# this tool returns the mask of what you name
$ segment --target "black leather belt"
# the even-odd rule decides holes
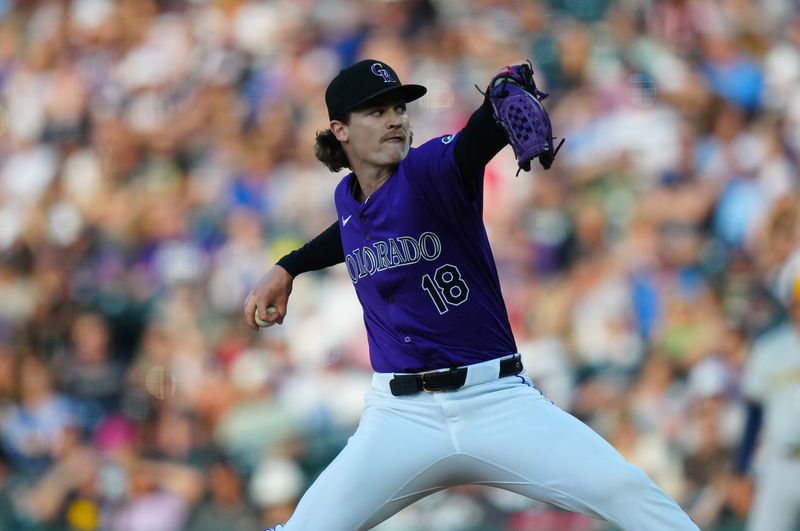
[[[456,390],[464,385],[469,367],[457,367],[446,370],[438,370],[415,374],[396,374],[390,382],[391,393],[395,396],[402,396],[415,394],[421,392],[436,392]],[[520,354],[512,357],[501,360],[498,378],[519,374],[523,369]]]

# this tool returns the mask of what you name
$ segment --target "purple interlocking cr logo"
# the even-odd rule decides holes
[[[371,72],[377,76],[383,77],[385,83],[389,83],[396,82],[392,75],[389,71],[385,69],[381,63],[374,63],[371,68]]]

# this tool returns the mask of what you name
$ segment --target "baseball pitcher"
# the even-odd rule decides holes
[[[487,86],[484,101],[461,131],[411,147],[411,129],[405,105],[425,95],[425,87],[401,83],[392,67],[379,60],[364,60],[342,70],[328,85],[325,97],[330,120],[329,129],[317,134],[316,157],[332,170],[351,169],[334,190],[338,221],[297,251],[282,258],[253,288],[243,307],[247,324],[256,329],[256,320],[282,323],[293,280],[300,273],[343,262],[362,306],[374,374],[360,424],[344,449],[305,493],[284,529],[291,531],[349,531],[370,529],[406,506],[434,492],[463,483],[498,487],[610,522],[627,531],[678,531],[699,529],[686,514],[638,468],[625,461],[615,449],[591,429],[544,398],[524,372],[510,326],[482,216],[484,167],[509,142],[521,169],[529,170],[534,158],[547,170],[556,156],[549,118],[541,102],[546,96],[536,86],[528,63],[504,68]]]

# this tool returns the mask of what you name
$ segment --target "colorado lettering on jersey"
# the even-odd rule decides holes
[[[427,261],[436,260],[441,254],[442,248],[440,239],[434,232],[424,232],[417,238],[410,236],[402,236],[394,237],[384,240],[377,240],[366,246],[354,249],[345,256],[345,263],[351,279],[354,284],[361,278],[372,275],[378,272],[416,263],[423,259]]]

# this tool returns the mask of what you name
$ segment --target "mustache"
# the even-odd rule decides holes
[[[406,132],[397,132],[385,135],[381,138],[381,142],[384,142],[388,140],[395,139],[400,139],[405,141],[407,135],[410,145],[413,140],[413,131],[409,130]]]

